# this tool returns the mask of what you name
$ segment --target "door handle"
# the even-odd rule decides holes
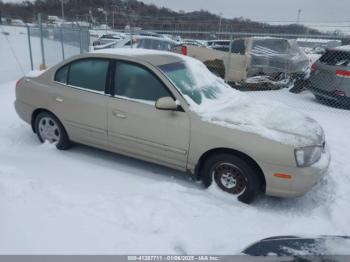
[[[117,110],[113,110],[112,113],[115,117],[123,119],[126,119],[127,118],[125,113],[122,112]]]
[[[59,103],[63,103],[63,99],[58,97],[54,100]]]

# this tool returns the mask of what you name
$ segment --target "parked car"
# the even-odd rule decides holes
[[[123,34],[119,33],[121,34],[107,34],[103,35],[97,40],[93,42],[93,46],[101,46],[112,43],[116,43],[121,40],[123,40],[126,36],[127,35]]]
[[[136,35],[138,36],[129,36],[122,40],[118,42],[109,43],[105,45],[97,46],[94,47],[94,50],[97,50],[113,48],[120,48],[131,47],[131,43],[133,48],[138,48],[156,50],[170,51],[174,49],[174,47],[178,45],[178,43],[172,40],[164,38],[145,36],[140,36]]]
[[[205,46],[205,43],[203,41],[192,39],[182,39],[181,44],[185,45],[200,46]]]
[[[230,47],[230,40],[211,40],[207,41],[207,47],[217,50],[222,51],[228,52]]]
[[[306,71],[310,68],[309,59],[298,46],[295,40],[291,40],[278,38],[271,38],[251,37],[249,38],[235,39],[232,44],[231,49],[232,54],[228,52],[230,48],[229,41],[222,41],[222,46],[212,46],[210,48],[190,46],[186,45],[175,49],[176,53],[181,53],[198,59],[207,65],[208,69],[217,75],[236,86],[259,88],[275,88],[288,87],[291,82],[299,78],[303,78]]]
[[[350,106],[350,46],[343,46],[331,49],[328,49],[324,55],[315,63],[313,65],[311,75],[309,81],[309,88],[318,100],[323,101],[331,105],[337,105]]]
[[[326,173],[330,160],[323,130],[317,122],[303,115],[282,107],[278,104],[250,101],[246,95],[229,87],[219,78],[214,75],[200,62],[192,58],[167,52],[138,49],[110,49],[80,55],[66,60],[35,77],[25,77],[17,82],[15,107],[19,116],[32,127],[41,142],[48,141],[55,144],[58,149],[68,149],[73,141],[134,157],[187,172],[208,187],[214,182],[220,189],[237,197],[241,202],[250,203],[260,194],[282,197],[294,197],[302,195],[315,185]]]
[[[341,46],[341,42],[340,40],[326,39],[320,39],[304,38],[300,38],[296,40],[301,49],[307,54],[318,54],[322,55],[324,54],[326,49],[333,48],[340,46]]]

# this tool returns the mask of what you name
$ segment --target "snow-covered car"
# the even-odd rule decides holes
[[[93,42],[93,46],[101,46],[112,43],[116,43],[122,40],[126,37],[126,34],[120,33],[116,33],[114,34],[107,34],[103,35],[97,40]]]
[[[304,38],[300,38],[296,40],[301,49],[307,54],[317,54],[322,55],[325,53],[326,49],[334,48],[342,45],[342,43],[340,40],[326,39],[320,39]]]
[[[193,57],[201,61],[206,64],[209,70],[236,86],[250,87],[255,88],[277,88],[288,87],[295,79],[302,78],[310,67],[309,59],[299,47],[295,40],[276,38],[248,37],[250,38],[235,39],[230,47],[230,41],[224,40],[220,42],[212,42],[210,48],[192,46],[186,45],[175,48],[175,52]],[[220,47],[217,43],[221,43]]]
[[[326,174],[330,161],[330,155],[327,148],[323,129],[316,121],[280,104],[267,101],[253,100],[241,92],[233,89],[208,70],[205,65],[196,59],[168,52],[134,49],[109,49],[77,56],[60,63],[37,76],[27,76],[18,81],[16,88],[16,96],[15,107],[18,114],[25,122],[29,123],[41,142],[48,141],[55,144],[58,149],[68,149],[72,141],[123,154],[186,172],[209,187],[214,182],[220,189],[237,197],[241,202],[250,203],[260,194],[282,197],[294,197],[302,195],[309,190]]]
[[[120,41],[108,43],[104,45],[96,46],[95,45],[94,50],[98,50],[116,48],[122,48],[129,47],[138,48],[156,50],[170,51],[174,49],[174,47],[178,45],[178,43],[174,41],[169,39],[156,37],[134,35],[136,36],[128,36],[124,39]]]

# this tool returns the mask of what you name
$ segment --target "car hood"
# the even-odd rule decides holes
[[[243,250],[242,253],[251,256],[262,256],[279,257],[308,256],[341,256],[350,255],[350,236],[280,236],[278,237],[273,237],[261,240],[251,245]],[[347,261],[342,259],[338,260],[334,257],[333,257],[328,259],[331,261]],[[315,261],[312,258],[310,261]]]
[[[247,132],[253,133],[278,142],[296,147],[300,147],[316,145],[322,145],[324,141],[324,133],[322,127],[313,119],[299,112],[294,108],[288,107],[280,103],[271,101],[254,99],[235,91],[232,94],[223,96],[218,99],[212,100],[206,100],[201,106],[193,107],[197,114],[205,121],[218,125]]]

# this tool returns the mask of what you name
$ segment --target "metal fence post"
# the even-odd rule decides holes
[[[84,53],[83,52],[82,41],[82,36],[81,29],[79,26],[79,35],[80,43],[79,41],[80,47],[80,54]]]
[[[31,40],[30,29],[28,25],[26,23],[27,33],[28,42],[29,52],[31,67],[32,72],[34,69],[33,59],[32,52]]]
[[[46,68],[45,54],[44,49],[43,33],[42,20],[41,13],[38,14],[38,19],[40,31],[40,40],[41,50],[42,60],[42,64],[40,66],[40,70],[45,70]]]
[[[60,31],[61,45],[62,57],[64,61],[65,58],[64,43],[64,41],[63,30],[61,26]]]
[[[130,47],[133,48],[133,30],[131,26],[130,29]]]
[[[90,49],[90,43],[91,45],[90,40],[91,42],[90,35],[90,30],[87,30],[86,34],[87,40],[87,50],[89,53]]]
[[[231,32],[230,39],[229,54],[225,67],[225,76],[224,78],[226,83],[228,82],[228,78],[231,65],[232,53],[233,36],[233,35]]]

